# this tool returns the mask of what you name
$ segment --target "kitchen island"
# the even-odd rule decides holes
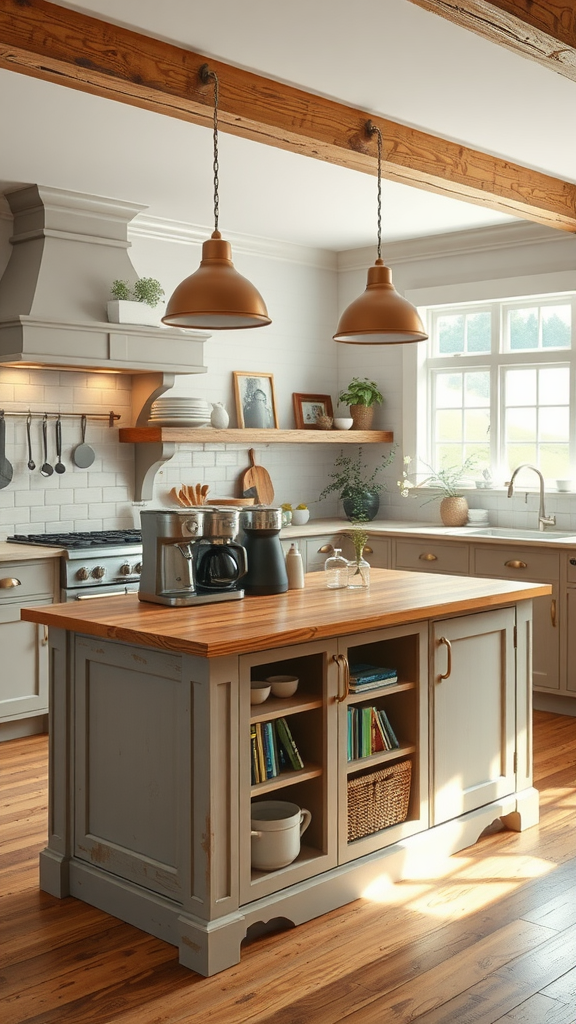
[[[49,844],[41,855],[40,887],[58,897],[73,895],[178,947],[181,964],[208,976],[239,962],[241,941],[271,921],[300,923],[370,892],[370,887],[409,876],[437,853],[445,855],[470,845],[497,818],[518,831],[538,822],[538,799],[531,776],[531,598],[550,594],[548,585],[375,569],[369,591],[326,591],[322,574],[308,574],[305,589],[271,597],[248,597],[229,606],[209,605],[177,609],[139,602],[135,595],[23,609],[22,618],[49,625],[51,657],[50,785]],[[281,870],[255,870],[251,865],[251,804],[262,798],[286,800],[312,812],[298,858]],[[280,720],[288,723],[303,764],[254,778],[250,735]],[[390,749],[350,750],[349,730],[352,711],[364,708],[386,713],[399,743]],[[295,674],[300,680],[295,696],[250,705],[250,683],[273,674]],[[350,688],[350,662],[395,669],[395,678],[362,694]],[[370,786],[388,797],[381,813],[371,799],[357,825],[358,804]],[[400,787],[404,806],[394,811]]]

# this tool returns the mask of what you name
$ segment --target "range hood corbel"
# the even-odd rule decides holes
[[[118,277],[133,284],[138,277],[129,257],[128,223],[146,207],[131,203],[38,185],[29,185],[4,193],[14,219],[11,256],[0,283],[0,365],[118,371],[130,373],[167,370],[179,373],[207,372],[203,362],[203,344],[211,336],[206,332],[110,323],[103,319],[112,281]]]

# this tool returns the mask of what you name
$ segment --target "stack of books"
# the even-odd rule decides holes
[[[280,718],[274,721],[258,722],[251,725],[251,775],[252,785],[257,784],[276,777],[283,771],[296,771],[304,768],[304,763],[294,740],[286,719]]]
[[[349,688],[351,693],[358,693],[367,690],[379,688],[386,685],[394,684],[398,682],[398,677],[397,670],[393,668],[388,668],[364,663],[350,664],[350,683]]]
[[[386,713],[382,708],[357,706],[350,706],[348,710],[347,753],[348,761],[356,760],[380,752],[398,749],[400,744]]]

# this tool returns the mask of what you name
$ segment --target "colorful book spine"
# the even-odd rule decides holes
[[[390,744],[389,749],[399,749],[400,744],[396,735],[391,725],[388,717],[386,713],[383,709],[378,709],[378,714],[384,730],[388,736]]]
[[[276,720],[276,730],[279,742],[284,749],[293,770],[300,770],[304,768],[304,764],[297,746],[293,738],[287,722],[285,718],[280,718]]]

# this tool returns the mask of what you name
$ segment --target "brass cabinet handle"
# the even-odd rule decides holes
[[[435,554],[431,553],[424,553],[419,555],[419,559],[425,561],[429,561],[429,562],[437,560],[437,556]]]
[[[333,659],[336,663],[338,667],[338,694],[336,698],[337,702],[342,702],[347,699],[349,692],[349,687],[350,675],[348,659],[342,654],[333,655]],[[343,680],[343,686],[339,685]]]
[[[373,549],[368,545],[366,544],[364,547],[363,552],[367,554],[371,554],[373,553]]]
[[[439,679],[444,680],[450,677],[452,669],[452,649],[450,641],[445,637],[443,636],[439,638],[438,643],[446,645],[447,651],[447,669],[445,674],[439,674]]]
[[[8,589],[17,587],[22,585],[20,579],[7,577],[0,579],[0,589]]]
[[[528,567],[524,561],[518,560],[510,560],[505,562],[505,566],[510,568],[517,569],[524,569]]]
[[[317,553],[321,553],[326,554],[334,550],[332,544],[326,544],[324,545],[323,545],[319,548]]]
[[[557,617],[556,619],[557,611],[557,603],[555,599],[552,599],[550,608],[551,620],[552,627],[556,628],[557,624]]]

